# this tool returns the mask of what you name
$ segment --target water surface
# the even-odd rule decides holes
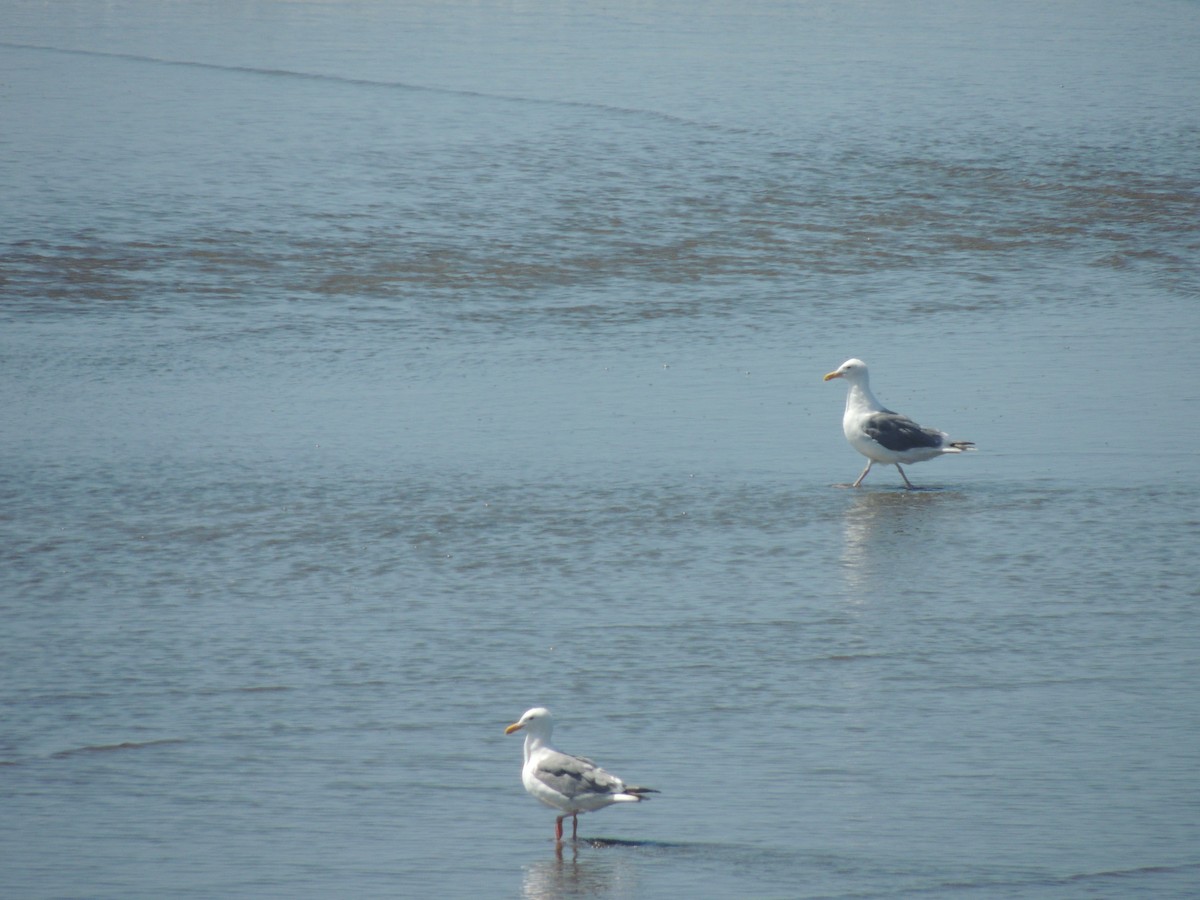
[[[1196,4],[619,3],[579,10],[538,3],[128,3],[9,4],[0,67],[6,229],[1,246],[0,661],[0,864],[6,892],[20,897],[437,896],[624,897],[1190,896],[1199,884],[1197,518],[1198,234]],[[555,709],[558,743],[662,794],[582,819],[580,844],[554,849],[551,816],[520,789],[520,742],[502,729],[533,704]],[[860,490],[841,489],[862,467],[839,431],[843,389],[820,378],[850,355],[867,359],[884,403],[979,444],[980,452],[911,467],[916,493],[878,466]]]

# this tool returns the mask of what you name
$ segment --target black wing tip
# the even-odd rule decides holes
[[[644,794],[654,794],[661,793],[659,790],[645,787],[632,786],[627,786],[623,792],[636,796],[640,799],[649,799],[642,796]]]
[[[950,447],[961,450],[972,450],[976,448],[975,442],[971,441],[952,441],[949,445]]]

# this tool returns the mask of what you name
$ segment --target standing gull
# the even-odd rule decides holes
[[[974,443],[969,441],[951,441],[949,434],[930,428],[924,428],[908,418],[885,408],[870,391],[867,365],[859,359],[851,359],[823,377],[825,381],[842,378],[849,382],[843,422],[844,434],[851,445],[869,459],[866,467],[851,487],[859,487],[875,462],[895,464],[909,490],[914,488],[899,463],[910,464],[931,459],[944,454],[954,454],[974,449]]]
[[[646,799],[643,794],[659,792],[653,789],[628,785],[619,778],[598,767],[589,759],[567,755],[552,748],[549,744],[553,723],[550,710],[540,707],[527,710],[518,721],[506,728],[506,735],[525,729],[524,758],[522,781],[527,791],[540,802],[563,812],[556,820],[555,841],[562,841],[564,817],[571,816],[573,820],[572,840],[577,839],[577,818],[580,813],[594,811],[619,802],[635,802]]]

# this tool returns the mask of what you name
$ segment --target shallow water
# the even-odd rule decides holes
[[[1200,885],[1197,730],[1198,377],[1197,7],[1193,4],[1094,5],[617,3],[583,11],[542,4],[131,3],[10,4],[0,58],[6,229],[0,259],[0,364],[5,396],[0,461],[0,705],[0,863],[6,894],[25,897],[428,896],[623,897],[1188,896]],[[580,844],[554,849],[551,818],[519,786],[520,743],[502,728],[538,703],[556,711],[556,742],[662,794],[582,819]],[[849,491],[862,462],[840,435],[843,388],[820,377],[850,355],[867,359],[884,403],[979,444],[980,452],[910,467],[915,493],[882,466]]]

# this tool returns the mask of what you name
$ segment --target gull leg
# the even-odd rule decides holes
[[[577,842],[577,834],[578,816],[576,813],[573,817],[573,823],[572,840]]]
[[[561,842],[563,835],[563,820],[565,816],[556,817],[555,834],[556,842]]]
[[[914,487],[907,477],[900,465],[897,462],[896,467],[900,473],[906,485],[907,489],[911,490],[916,488]]]
[[[867,465],[858,478],[852,485],[853,488],[858,488],[866,476],[873,466],[873,460],[869,460]]]

